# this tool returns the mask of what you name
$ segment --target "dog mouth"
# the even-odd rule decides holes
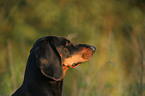
[[[73,68],[74,67],[84,62],[80,62],[72,64]]]
[[[72,64],[73,68],[74,67],[89,60],[93,55],[95,52],[96,48],[94,47],[93,47],[89,49],[84,53],[82,54],[82,58],[86,60],[84,61],[83,61],[76,63]],[[91,49],[91,50],[90,51],[90,49]]]

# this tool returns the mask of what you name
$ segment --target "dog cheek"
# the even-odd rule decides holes
[[[83,56],[78,55],[74,55],[68,58],[64,59],[63,64],[66,66],[71,66],[75,63],[82,62],[84,61],[82,57]]]

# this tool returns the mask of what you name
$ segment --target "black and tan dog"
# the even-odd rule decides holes
[[[62,96],[63,82],[64,77],[67,70],[67,69],[76,67],[78,65],[81,63],[88,61],[92,56],[95,51],[95,47],[93,46],[88,45],[84,44],[76,44],[72,43],[68,40],[62,37],[56,36],[48,36],[46,37],[40,38],[40,39],[36,41],[33,47],[30,52],[29,59],[28,57],[27,65],[25,73],[24,80],[22,86],[11,96]]]

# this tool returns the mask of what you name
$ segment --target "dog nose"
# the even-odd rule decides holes
[[[95,46],[91,46],[91,48],[94,52],[96,49],[96,47]]]

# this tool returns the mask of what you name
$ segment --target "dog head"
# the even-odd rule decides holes
[[[40,38],[40,39],[36,41],[32,48],[31,52],[33,51],[35,53],[37,64],[41,71],[43,75],[45,75],[47,77],[57,81],[62,79],[63,78],[64,78],[66,70],[70,68],[73,68],[84,62],[88,61],[93,55],[95,51],[95,47],[93,46],[88,45],[84,44],[76,44],[72,43],[68,40],[62,37],[56,36],[48,36],[46,37]]]

